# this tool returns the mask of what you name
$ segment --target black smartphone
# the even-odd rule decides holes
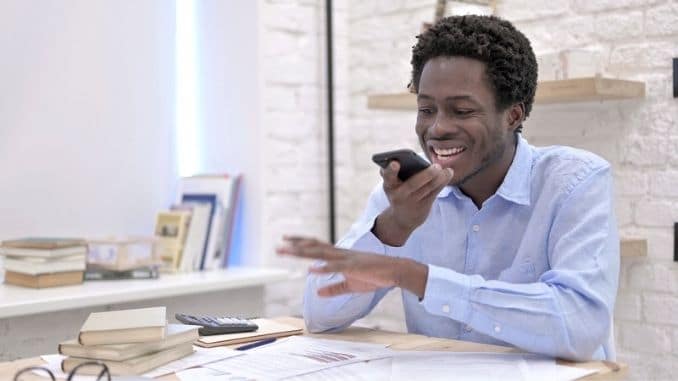
[[[409,149],[398,149],[400,150],[389,151],[375,154],[372,156],[372,160],[381,167],[386,168],[392,160],[398,161],[400,165],[400,169],[398,173],[400,180],[405,181],[410,177],[420,171],[425,169],[430,166],[430,163],[413,151]]]

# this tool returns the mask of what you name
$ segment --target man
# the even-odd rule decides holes
[[[279,254],[323,260],[310,269],[304,303],[304,315],[309,331],[339,331],[370,312],[390,289],[401,287],[408,329],[412,333],[494,344],[513,345],[528,351],[574,360],[615,359],[611,324],[619,270],[619,242],[613,210],[610,164],[590,153],[566,147],[533,148],[519,133],[531,109],[536,88],[537,64],[528,40],[508,22],[492,16],[446,17],[421,35],[412,53],[412,87],[417,94],[418,114],[415,131],[431,166],[402,183],[398,178],[399,163],[393,161],[382,173],[383,183],[371,194],[366,211],[336,247],[316,240],[286,236],[286,245],[278,249]]]

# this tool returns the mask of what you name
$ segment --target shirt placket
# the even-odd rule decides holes
[[[468,207],[470,217],[467,227],[467,235],[466,239],[467,243],[465,259],[464,272],[466,274],[475,274],[476,272],[477,258],[481,244],[480,235],[482,228],[482,222],[485,209],[477,209],[475,205],[469,200],[470,205]],[[471,326],[465,324],[461,327],[460,334],[460,339],[467,339],[471,334],[473,330]]]

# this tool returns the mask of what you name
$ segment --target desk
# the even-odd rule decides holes
[[[241,313],[256,316],[264,315],[264,286],[282,280],[289,279],[288,271],[277,269],[235,267],[222,270],[177,274],[161,274],[159,279],[136,280],[90,281],[78,285],[41,289],[33,289],[0,284],[0,361],[32,356],[44,353],[53,353],[58,343],[74,336],[90,312],[119,309],[147,307],[155,305],[167,306],[168,314],[173,316],[175,312],[192,311],[196,314],[236,314]]]
[[[446,339],[428,337],[419,335],[383,331],[357,327],[351,327],[339,334],[310,334],[305,331],[304,335],[321,338],[389,344],[392,349],[409,350],[439,350],[455,352],[520,352],[516,349],[512,348]],[[589,369],[594,369],[598,372],[583,379],[585,380],[621,380],[625,378],[627,369],[626,365],[601,362],[573,363],[559,360],[559,364],[574,366]],[[43,362],[39,357],[35,357],[6,363],[0,363],[0,380],[11,380],[13,375],[17,370],[27,366],[43,364]],[[303,328],[303,321],[297,318],[283,317],[276,320]],[[167,375],[158,379],[165,381],[178,381],[177,377],[173,375]],[[41,377],[37,377],[29,379],[44,381]]]

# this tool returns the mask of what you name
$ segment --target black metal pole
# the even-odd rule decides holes
[[[330,242],[336,243],[335,229],[335,187],[334,154],[334,118],[333,75],[332,22],[332,0],[326,0],[326,32],[327,38],[326,42],[327,50],[327,81],[328,139],[328,163],[329,185],[329,224]]]

